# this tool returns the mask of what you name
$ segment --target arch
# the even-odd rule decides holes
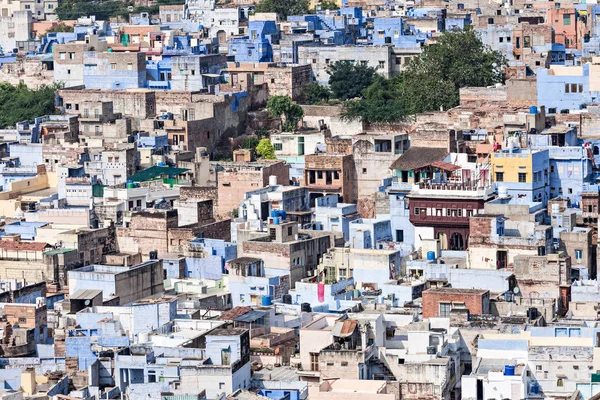
[[[464,250],[464,241],[463,236],[461,233],[457,232],[453,232],[450,237],[450,250]]]
[[[220,30],[217,32],[217,36],[219,44],[222,44],[227,43],[227,34],[224,30]]]

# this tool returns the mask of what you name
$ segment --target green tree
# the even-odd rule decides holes
[[[346,100],[361,97],[363,90],[367,88],[374,81],[376,74],[376,70],[366,65],[353,63],[349,61],[339,61],[330,65],[326,72],[329,74],[329,85],[333,97],[342,100]]]
[[[274,146],[272,144],[270,140],[265,138],[266,139],[261,139],[259,143],[256,147],[256,153],[260,155],[263,159],[268,160],[275,160],[276,158]]]
[[[327,0],[323,1],[316,5],[319,6],[321,10],[338,10],[339,8],[335,1]]]
[[[466,87],[483,87],[504,82],[504,68],[506,61],[502,54],[485,45],[471,27],[465,29],[446,32],[441,35],[434,44],[425,47],[420,56],[410,60],[404,73],[405,95],[410,98],[412,105],[412,111],[416,113],[450,108],[459,105],[459,89]]]
[[[245,139],[242,143],[241,147],[245,149],[255,149],[259,143],[259,139],[253,136]]]
[[[266,106],[271,117],[278,117],[282,119],[282,129],[285,131],[296,131],[298,123],[302,118],[304,114],[303,109],[298,105],[293,103],[291,99],[287,96],[271,96],[268,101]]]
[[[313,82],[304,89],[304,96],[306,103],[311,105],[318,104],[327,103],[331,96],[331,92],[328,88],[317,83]]]
[[[406,98],[402,95],[402,76],[397,76],[392,79],[388,79],[378,76],[372,84],[364,90],[364,99],[359,99],[349,100],[344,103],[342,114],[345,119],[349,120],[360,119],[365,122],[394,122],[404,120],[409,113],[409,108],[405,102]]]
[[[362,91],[362,98],[345,102],[343,114],[346,119],[361,119],[368,122],[391,122],[404,120],[408,116],[424,112],[448,109],[459,105],[459,89],[465,87],[484,87],[505,81],[503,71],[506,61],[502,54],[484,45],[472,28],[443,33],[438,39],[436,43],[425,47],[421,55],[409,61],[405,70],[389,81],[377,77],[368,88]]]
[[[56,113],[55,102],[55,92],[58,86],[42,86],[38,89],[31,89],[22,83],[16,86],[11,85],[7,83],[0,83],[0,128],[14,127],[17,122],[26,121],[30,121],[37,117]]]
[[[255,7],[255,12],[260,13],[276,13],[281,20],[286,20],[289,15],[300,15],[308,13],[309,0],[261,0]]]

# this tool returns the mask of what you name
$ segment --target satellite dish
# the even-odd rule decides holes
[[[520,293],[520,289],[518,287],[514,287],[513,289],[513,293],[515,294],[519,294]]]

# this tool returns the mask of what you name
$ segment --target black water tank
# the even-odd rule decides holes
[[[301,311],[304,312],[310,312],[312,311],[310,303],[302,303],[301,306]]]
[[[284,304],[292,304],[292,296],[289,294],[285,294],[284,296],[283,294],[283,299],[282,299]]]

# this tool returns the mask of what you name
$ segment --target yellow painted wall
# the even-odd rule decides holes
[[[527,177],[526,182],[530,183],[533,179],[532,166],[532,154],[516,153],[494,153],[491,158],[492,172],[492,180],[496,183],[496,172],[504,172],[503,181],[506,182],[519,182],[518,177],[518,173],[526,173]]]

